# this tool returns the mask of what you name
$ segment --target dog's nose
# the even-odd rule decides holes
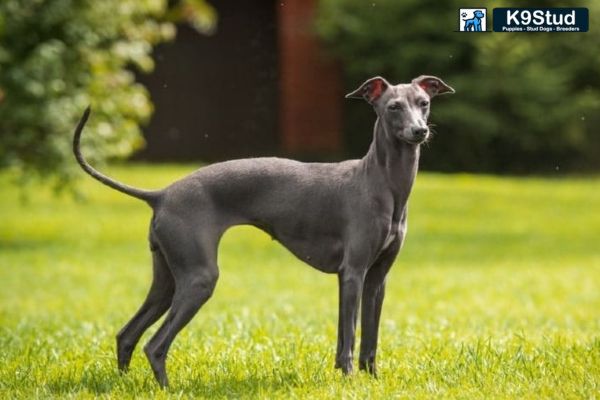
[[[428,130],[427,128],[419,127],[413,127],[412,129],[412,133],[414,137],[420,138],[424,138],[427,134]]]

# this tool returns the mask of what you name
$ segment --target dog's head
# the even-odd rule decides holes
[[[416,78],[409,84],[390,85],[384,78],[378,77],[372,78],[363,83],[358,89],[345,96],[349,98],[362,98],[372,105],[386,133],[392,137],[413,144],[419,144],[427,140],[430,134],[427,122],[430,109],[430,100],[435,96],[446,93],[455,93],[453,89],[438,78],[433,76],[421,76]]]
[[[474,18],[480,19],[484,17],[484,15],[483,11],[479,10],[475,10],[473,16],[474,14]]]

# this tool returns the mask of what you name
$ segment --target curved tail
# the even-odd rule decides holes
[[[80,150],[80,140],[83,129],[89,117],[91,109],[88,105],[74,132],[73,145],[73,151],[77,161],[84,171],[97,180],[106,185],[116,190],[136,198],[146,201],[150,206],[154,206],[160,198],[162,191],[151,191],[135,188],[119,182],[101,173],[92,167],[83,157]]]

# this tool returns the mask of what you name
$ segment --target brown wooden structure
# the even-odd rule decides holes
[[[337,65],[327,55],[313,32],[313,25],[316,0],[246,0],[237,2],[213,2],[219,17],[218,29],[213,36],[204,36],[185,26],[180,26],[176,41],[157,47],[154,54],[156,69],[151,75],[139,76],[139,81],[148,88],[155,106],[155,112],[146,129],[147,148],[139,154],[139,158],[158,161],[179,161],[192,160],[217,161],[225,159],[266,155],[304,156],[318,158],[331,158],[342,151],[341,80]]]

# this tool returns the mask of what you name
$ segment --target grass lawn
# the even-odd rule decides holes
[[[131,398],[375,398],[600,398],[600,178],[542,179],[420,173],[410,203],[409,231],[404,247],[390,275],[383,312],[378,359],[379,380],[359,372],[347,379],[333,369],[337,321],[337,277],[309,269],[264,233],[249,227],[234,228],[225,235],[219,253],[221,276],[214,296],[175,341],[167,362],[172,388],[160,391],[139,346],[135,353],[129,374],[122,376],[116,371],[115,334],[141,304],[150,283],[151,269],[146,235],[151,210],[144,204],[85,178],[82,188],[86,202],[54,197],[46,189],[32,195],[28,205],[19,204],[19,192],[5,173],[0,178],[0,398],[94,397]],[[192,170],[191,166],[144,166],[113,167],[107,171],[125,182],[142,187],[159,187]],[[145,343],[156,326],[141,339]]]

